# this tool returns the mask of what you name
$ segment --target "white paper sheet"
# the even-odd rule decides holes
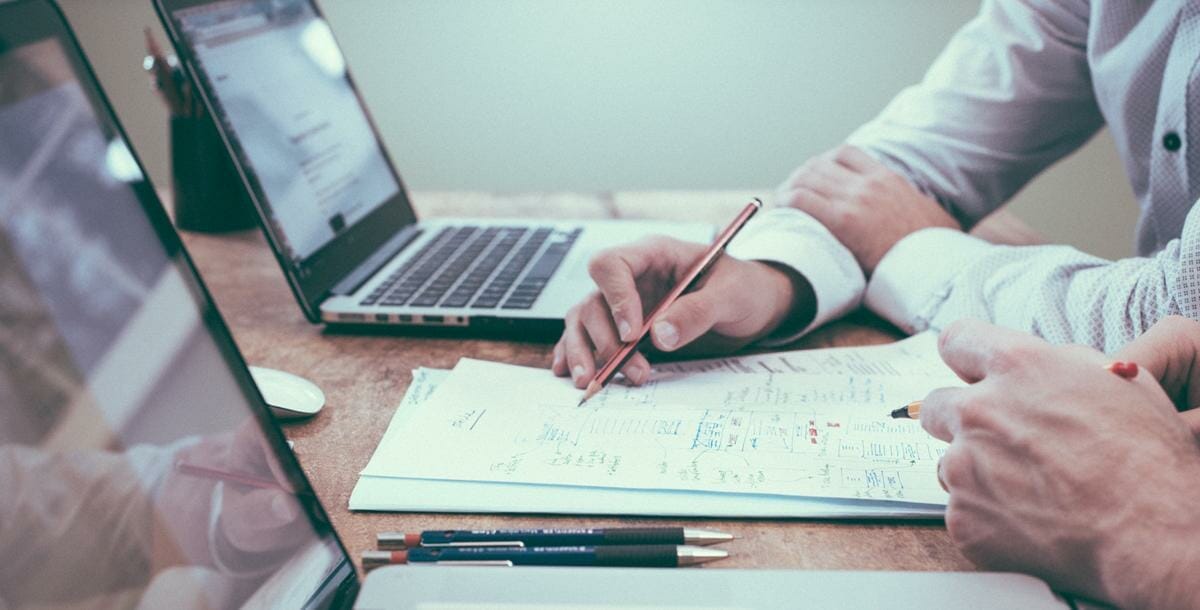
[[[422,480],[361,475],[348,502],[350,510],[373,511],[414,512],[556,514],[717,518],[771,518],[924,519],[939,518],[944,515],[944,506],[890,502],[843,500],[765,495],[562,486]]]
[[[481,513],[523,513],[648,516],[773,518],[939,518],[945,513],[943,506],[744,494],[720,494],[684,491],[634,490],[608,488],[430,480],[361,475],[349,500],[350,510],[375,511]],[[450,374],[444,370],[423,368],[413,371],[413,380],[380,445],[402,444],[404,431],[403,423],[414,407],[428,400],[439,383]]]
[[[750,517],[752,503],[767,516],[834,516],[872,512],[877,499],[903,503],[883,512],[938,513],[937,505],[917,510],[909,503],[944,504],[945,496],[932,472],[944,445],[926,435],[916,422],[886,420],[887,411],[940,386],[960,383],[937,359],[935,339],[925,336],[886,346],[798,352],[675,364],[660,368],[647,388],[611,387],[582,408],[575,407],[580,391],[540,370],[464,360],[431,396],[437,372],[417,371],[411,393],[417,399],[400,408],[352,500],[352,508],[379,509],[394,505],[401,494],[444,495],[457,480],[478,497],[493,497],[486,510],[527,511],[548,502],[539,512],[598,512],[592,507],[613,502],[614,512],[630,513],[621,503],[636,500],[647,506],[645,514],[689,514],[688,497],[717,496],[694,507],[703,514],[728,514],[726,508]],[[800,506],[796,497],[777,498],[772,496],[851,499],[860,502],[818,501],[815,506]],[[460,500],[447,502],[447,510],[471,510]],[[496,506],[497,497],[508,497],[507,507]]]

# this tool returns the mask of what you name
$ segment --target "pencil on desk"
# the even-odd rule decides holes
[[[400,550],[366,551],[362,555],[363,570],[389,565],[420,564],[431,565],[482,565],[512,567],[521,566],[626,567],[669,568],[694,566],[730,557],[727,551],[705,547],[682,545],[648,545],[644,546],[619,546],[511,547],[417,547]]]
[[[675,526],[671,527],[614,527],[602,528],[532,529],[427,530],[420,533],[384,532],[377,534],[377,547],[382,550],[400,550],[416,547],[464,547],[468,546],[517,547],[599,546],[614,545],[649,545],[660,544],[702,546],[714,545],[733,540],[734,536],[728,533],[707,529]]]
[[[608,360],[589,383],[578,406],[582,405],[606,386],[626,362],[633,356],[642,340],[649,334],[653,325],[677,299],[692,288],[697,282],[715,263],[732,240],[745,225],[762,207],[762,201],[756,198],[747,204],[733,220],[715,239],[708,249],[688,270],[681,279],[644,320],[640,330],[630,341],[626,342]]]

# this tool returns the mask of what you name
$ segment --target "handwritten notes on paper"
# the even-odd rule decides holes
[[[887,412],[936,388],[961,383],[938,361],[934,338],[923,336],[887,346],[803,351],[669,364],[658,367],[651,381],[641,388],[613,384],[582,407],[576,407],[581,392],[548,371],[466,359],[393,425],[404,427],[404,444],[381,445],[363,475],[468,481],[492,481],[627,488],[683,490],[944,503],[947,498],[936,482],[935,467],[945,445],[928,436],[915,421],[887,419]]]

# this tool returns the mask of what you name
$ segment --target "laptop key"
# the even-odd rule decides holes
[[[531,309],[534,302],[533,300],[520,300],[509,299],[502,307],[502,309]]]
[[[470,300],[471,294],[463,295],[453,294],[439,305],[442,307],[446,307],[457,308],[466,306]]]

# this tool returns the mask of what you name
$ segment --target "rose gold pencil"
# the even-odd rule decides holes
[[[719,258],[730,242],[745,225],[762,207],[762,201],[756,198],[749,202],[727,227],[718,235],[709,248],[688,270],[681,279],[646,318],[635,337],[621,346],[595,375],[588,385],[578,407],[582,405],[607,385],[624,364],[632,357],[642,339],[648,335],[653,325],[664,312],[681,296],[694,286],[703,275]]]

